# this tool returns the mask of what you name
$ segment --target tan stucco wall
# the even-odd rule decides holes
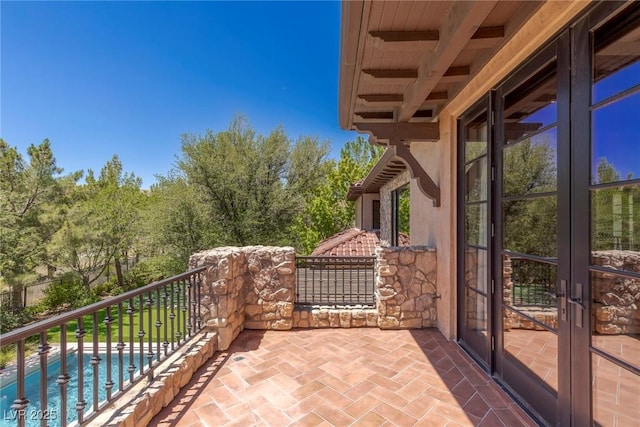
[[[455,121],[447,120],[440,122],[440,130],[441,140],[437,143],[412,143],[411,148],[412,153],[440,188],[441,194],[441,207],[434,207],[433,202],[420,192],[416,183],[412,181],[411,204],[411,230],[412,244],[425,245],[436,248],[439,254],[437,267],[439,302],[437,306],[437,326],[444,335],[451,339],[455,338],[456,325],[455,320],[456,258],[455,253],[456,249],[455,180],[455,145],[450,142],[455,140]]]
[[[373,200],[380,200],[380,195],[377,193],[366,193],[359,197],[356,206],[356,227],[362,229],[368,230],[373,229]]]
[[[411,185],[411,232],[412,244],[426,245],[436,247],[438,254],[438,265],[437,269],[438,287],[441,299],[437,306],[438,329],[449,339],[455,339],[456,335],[456,139],[456,118],[494,87],[560,30],[590,3],[586,1],[576,1],[570,2],[550,1],[542,5],[538,10],[489,62],[446,107],[439,115],[440,131],[440,139],[436,144],[423,142],[411,144],[411,151],[441,189],[441,207],[434,208],[431,201],[418,190],[414,181]]]

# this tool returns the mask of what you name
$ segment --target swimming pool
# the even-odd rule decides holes
[[[39,426],[42,418],[48,419],[48,426],[62,426],[61,419],[60,404],[61,400],[60,387],[56,382],[60,372],[60,358],[48,364],[47,371],[47,408],[42,408],[40,402],[40,370],[36,369],[25,377],[25,394],[29,402],[25,412],[26,426]],[[78,358],[76,353],[68,353],[67,358],[67,373],[70,377],[67,386],[67,425],[78,419],[76,404],[78,400]],[[10,409],[16,397],[16,390],[17,386],[15,381],[6,384],[0,378],[0,427],[8,427],[17,425],[16,418],[17,414]],[[82,413],[86,414],[92,411],[93,393],[93,367],[90,363],[93,354],[83,354],[83,399],[87,404]],[[105,388],[107,368],[106,363],[106,354],[100,354],[101,362],[98,366],[99,401],[107,400],[107,392]],[[115,394],[119,386],[118,370],[119,364],[117,353],[113,353],[111,360],[112,364],[111,369],[113,385],[112,393]],[[129,353],[123,356],[124,374],[124,382],[128,382]],[[134,366],[138,361],[138,355],[134,354]]]

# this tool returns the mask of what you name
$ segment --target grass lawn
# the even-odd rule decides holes
[[[149,311],[145,309],[142,313],[136,311],[131,322],[130,316],[124,311],[122,322],[122,339],[125,344],[129,344],[130,334],[130,326],[132,323],[134,348],[139,342],[138,334],[142,316],[143,328],[145,332],[144,341],[145,349],[148,344],[149,338]],[[16,346],[12,344],[0,348],[0,369],[16,362]],[[91,346],[93,339],[93,315],[83,317],[85,333],[84,340],[85,346]],[[166,310],[168,342],[171,342],[171,327],[170,310],[160,307],[160,320],[163,324],[160,328],[160,341],[164,341],[164,318]],[[106,311],[102,309],[98,314],[98,341],[104,343],[107,336],[107,326],[104,322]],[[39,344],[39,335],[35,335],[25,339],[25,349],[27,357],[37,353]],[[118,341],[118,321],[117,311],[112,310],[111,340],[114,346]],[[77,327],[77,321],[68,322],[66,335],[68,344],[78,343],[75,334]],[[56,345],[60,343],[60,327],[50,328],[47,334],[48,343]],[[152,330],[154,343],[158,341],[156,323],[158,316],[157,308],[154,304],[151,314]],[[184,325],[184,313],[180,310],[180,323]],[[174,321],[176,333],[178,329],[178,317]],[[176,309],[174,314],[178,314]],[[187,333],[185,328],[183,333]]]
[[[133,336],[134,342],[139,342],[138,333],[140,331],[141,315],[142,317],[142,328],[145,332],[144,340],[148,343],[149,335],[149,311],[145,309],[143,313],[136,311],[133,315],[132,322],[129,315],[123,310],[122,326],[123,342],[128,343],[130,338],[130,325],[133,324]],[[106,342],[107,332],[107,326],[104,322],[107,312],[103,310],[98,313],[98,341],[102,342]],[[171,333],[171,328],[170,309],[166,309],[161,306],[159,320],[163,323],[160,329],[160,337],[164,341],[164,332],[165,312],[166,310],[167,328],[167,332],[170,337]],[[83,318],[85,332],[84,341],[89,343],[93,338],[93,315],[88,315]],[[111,325],[111,337],[113,344],[118,341],[118,314],[116,310],[112,310],[111,315],[113,319]],[[78,323],[74,321],[67,324],[67,343],[73,343],[77,342],[75,335]],[[153,338],[154,342],[157,341],[157,330],[155,324],[158,319],[158,314],[157,309],[155,305],[151,311],[151,317]],[[49,343],[60,343],[60,327],[49,329],[48,336]],[[173,322],[177,331],[178,328],[178,317],[176,317]],[[183,323],[183,312],[180,312],[180,322]],[[177,310],[174,310],[175,314],[178,314]]]

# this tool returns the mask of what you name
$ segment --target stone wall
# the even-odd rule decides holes
[[[135,385],[121,397],[109,405],[104,411],[88,424],[89,426],[104,427],[131,427],[148,425],[152,418],[171,402],[179,392],[191,379],[194,373],[207,361],[212,357],[217,350],[217,334],[207,331],[198,334],[182,348],[178,350],[155,369],[153,382],[146,379]]]
[[[376,300],[378,315],[378,326],[382,329],[395,329],[432,327],[436,326],[436,302],[437,298],[436,275],[437,262],[435,248],[415,247],[380,247],[376,249]]]
[[[535,320],[556,329],[558,328],[558,314],[557,307],[528,305],[530,306],[516,306],[518,310]],[[517,329],[538,330],[546,330],[546,329],[530,319],[521,316],[510,310],[504,310],[503,315],[503,330]],[[503,303],[510,306],[514,306],[513,297],[513,290],[514,286],[513,277],[513,263],[510,256],[503,255]]]
[[[594,332],[607,335],[622,334],[640,334],[640,280],[627,278],[613,274],[596,272],[592,274],[591,281],[592,319],[592,325]],[[592,264],[614,269],[640,273],[640,253],[633,251],[612,250],[608,251],[596,251],[592,253]],[[554,328],[558,328],[557,307],[525,307],[521,310],[531,317]],[[519,316],[508,310],[504,318],[504,326],[506,330],[513,328],[526,329],[544,329],[531,321]],[[512,275],[512,262],[506,255],[503,260],[503,299],[506,303],[511,305],[511,294],[513,286]]]
[[[598,272],[592,274],[592,283],[593,319],[595,332],[608,335],[617,334],[640,334],[640,280],[628,278],[611,274]],[[592,263],[596,265],[631,272],[640,273],[640,253],[633,251],[611,250],[609,251],[597,251],[592,253]]]
[[[206,267],[201,284],[201,312],[208,328],[218,332],[218,348],[225,351],[244,328],[286,330],[296,327],[307,328],[325,328],[378,327],[386,329],[433,327],[436,323],[436,253],[434,249],[423,247],[394,247],[378,248],[376,252],[376,308],[361,306],[334,307],[330,306],[295,307],[295,253],[292,247],[222,247],[194,254],[190,259],[189,268]]]
[[[302,306],[296,307],[293,313],[293,326],[297,328],[341,328],[364,327],[378,327],[378,313],[376,309],[371,308],[360,305],[339,307],[318,305],[316,306]]]
[[[218,348],[225,351],[243,329],[271,329],[284,330],[291,329],[293,325],[293,311],[295,291],[295,250],[290,247],[275,247],[251,246],[249,247],[223,247],[197,253],[191,256],[189,263],[190,268],[206,266],[201,285],[201,312],[208,327],[218,331]]]

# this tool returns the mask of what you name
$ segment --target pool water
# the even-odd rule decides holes
[[[40,426],[40,421],[44,416],[48,421],[50,427],[62,425],[61,420],[60,404],[61,400],[60,387],[56,382],[60,372],[60,359],[48,363],[47,372],[47,408],[42,408],[40,402],[40,370],[36,369],[25,377],[25,396],[30,401],[25,411],[26,426]],[[76,404],[78,400],[78,361],[76,353],[69,353],[67,357],[67,373],[70,377],[67,386],[67,425],[78,419]],[[10,409],[16,397],[16,381],[6,384],[0,380],[0,427],[17,426],[16,413]],[[84,410],[85,414],[91,412],[93,407],[93,367],[90,363],[93,354],[84,354],[83,361],[83,399],[87,404]],[[101,360],[98,371],[98,381],[99,387],[98,394],[100,403],[107,399],[107,392],[105,388],[106,378],[106,354],[100,354]],[[115,383],[112,389],[112,395],[118,391],[119,383],[119,362],[117,353],[113,353],[111,360],[112,381]],[[125,354],[123,360],[124,364],[123,371],[125,384],[128,380],[129,354]],[[134,366],[139,362],[138,355],[134,355]]]

